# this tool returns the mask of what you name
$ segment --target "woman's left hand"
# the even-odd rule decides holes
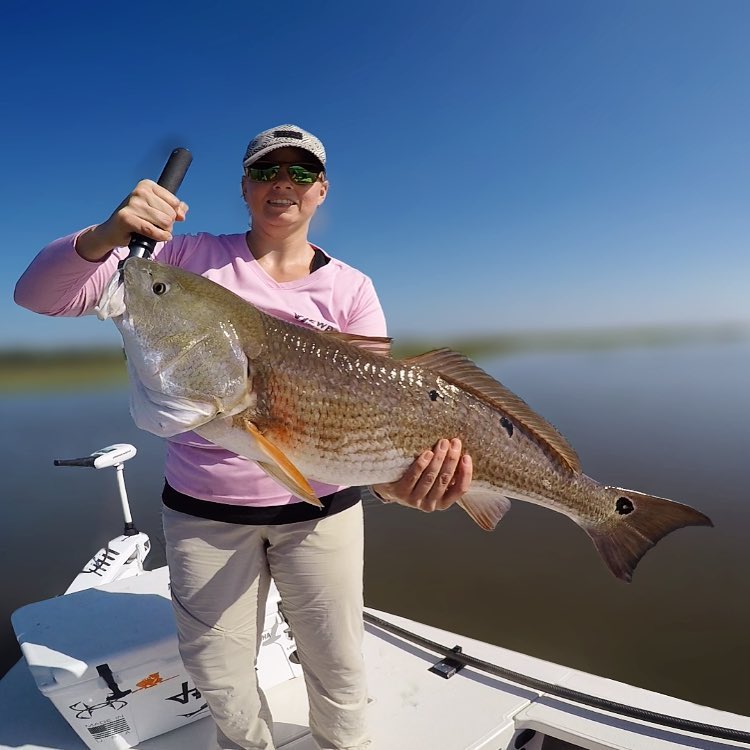
[[[461,456],[462,443],[458,438],[452,440],[440,439],[432,451],[427,451],[418,456],[402,477],[395,482],[373,485],[373,489],[380,498],[388,502],[395,502],[427,512],[447,509],[462,497],[468,490],[472,477],[472,462],[469,455]]]

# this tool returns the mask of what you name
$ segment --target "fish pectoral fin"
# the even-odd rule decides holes
[[[262,461],[255,462],[271,477],[281,484],[293,494],[305,501],[322,509],[323,505],[319,499],[315,494],[314,491],[302,474],[291,464],[290,464],[299,477],[299,480],[289,474],[288,471],[277,463],[273,463]]]
[[[254,424],[246,419],[242,419],[242,426],[254,439],[265,458],[255,460],[264,471],[290,491],[294,495],[311,504],[322,508],[322,503],[304,476],[280,448],[262,434]]]
[[[473,492],[469,491],[457,502],[478,526],[487,531],[492,531],[511,507],[511,502],[505,496],[484,492]]]

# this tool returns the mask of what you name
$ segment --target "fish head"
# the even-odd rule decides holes
[[[167,435],[192,429],[219,415],[231,415],[248,407],[252,401],[250,369],[246,352],[234,314],[240,305],[247,305],[235,295],[212,281],[182,269],[135,257],[125,260],[122,271],[124,312],[114,320],[122,335],[131,378],[137,380],[138,399],[148,394],[146,401],[161,412],[158,423],[168,425],[157,433]]]

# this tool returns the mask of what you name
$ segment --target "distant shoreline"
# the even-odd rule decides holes
[[[123,350],[115,348],[92,348],[86,349],[52,350],[0,350],[0,393],[17,393],[43,391],[73,391],[85,389],[106,388],[127,383],[127,371]]]
[[[750,339],[750,324],[730,324],[679,326],[649,326],[508,333],[491,336],[459,337],[438,342],[433,339],[404,338],[394,341],[393,350],[395,358],[403,358],[441,347],[453,348],[476,360],[531,352],[566,352],[619,349],[637,347],[661,347],[699,343],[725,343]],[[116,386],[127,382],[127,370],[122,349],[108,348],[82,348],[38,350],[22,349],[0,350],[0,394],[41,391],[72,391]]]
[[[533,352],[565,352],[619,349],[637,347],[659,347],[700,343],[722,343],[750,339],[750,323],[725,323],[709,325],[664,325],[512,332],[497,335],[469,336],[445,340],[437,345],[434,340],[402,339],[394,341],[394,355],[398,357],[408,356],[444,346],[454,349],[476,359],[490,357]]]

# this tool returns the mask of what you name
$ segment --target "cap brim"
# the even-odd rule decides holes
[[[254,163],[267,154],[279,149],[288,147],[295,148],[305,151],[316,160],[314,161],[321,166],[325,171],[325,165],[317,155],[302,146],[298,143],[292,142],[288,143],[276,143],[261,149],[257,152],[243,161],[243,168],[246,168]]]

